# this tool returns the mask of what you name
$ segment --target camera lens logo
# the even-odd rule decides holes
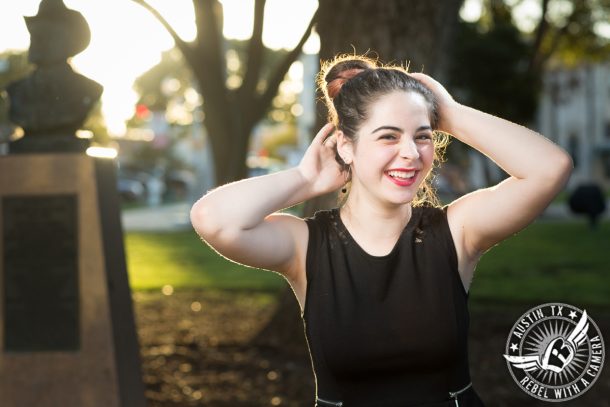
[[[507,341],[504,357],[510,372],[517,384],[528,394],[541,400],[552,402],[566,401],[580,396],[592,386],[601,373],[605,355],[603,338],[597,326],[587,313],[569,304],[557,303],[548,303],[528,310],[515,324],[512,328]]]

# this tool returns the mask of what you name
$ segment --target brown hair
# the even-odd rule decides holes
[[[377,60],[358,55],[339,55],[332,60],[324,62],[317,79],[318,86],[324,94],[324,100],[328,110],[328,121],[333,123],[345,136],[353,142],[357,142],[357,132],[364,121],[368,118],[370,106],[381,97],[392,92],[398,91],[413,92],[421,95],[428,106],[430,124],[433,130],[434,140],[434,155],[433,168],[437,168],[444,159],[444,152],[450,140],[446,133],[438,131],[439,114],[437,101],[432,91],[420,82],[408,74],[407,69],[397,66],[379,64]],[[432,170],[422,184],[413,201],[414,207],[426,203],[435,206],[441,206],[431,183],[435,175]],[[349,168],[335,150],[335,158],[346,172]]]

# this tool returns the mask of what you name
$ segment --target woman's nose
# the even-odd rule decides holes
[[[400,147],[400,153],[401,157],[407,158],[413,160],[419,158],[419,153],[416,145],[414,141],[410,140],[405,140]]]

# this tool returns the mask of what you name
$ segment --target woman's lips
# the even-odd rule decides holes
[[[415,181],[420,171],[416,170],[414,174],[411,178],[407,178],[403,179],[399,178],[395,178],[391,176],[386,172],[384,174],[387,178],[395,184],[399,186],[409,186],[415,183]]]

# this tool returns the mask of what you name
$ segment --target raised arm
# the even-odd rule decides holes
[[[324,142],[334,128],[330,125],[325,125],[316,136],[304,156],[299,166],[272,174],[245,179],[221,186],[211,191],[201,198],[191,209],[191,221],[198,235],[222,255],[241,264],[276,271],[289,277],[304,254],[297,243],[307,239],[307,226],[303,220],[295,216],[275,212],[292,206],[321,194],[338,189],[342,184],[343,176],[339,165],[334,159],[333,142]]]
[[[478,190],[463,196],[451,203],[448,208],[448,216],[453,224],[458,226],[463,246],[471,260],[477,258],[491,247],[521,230],[529,224],[542,212],[565,185],[573,167],[571,157],[562,149],[544,137],[525,127],[457,103],[438,82],[423,74],[411,74],[432,89],[439,99],[441,122],[441,129],[484,154],[510,175],[507,179],[492,187]]]

